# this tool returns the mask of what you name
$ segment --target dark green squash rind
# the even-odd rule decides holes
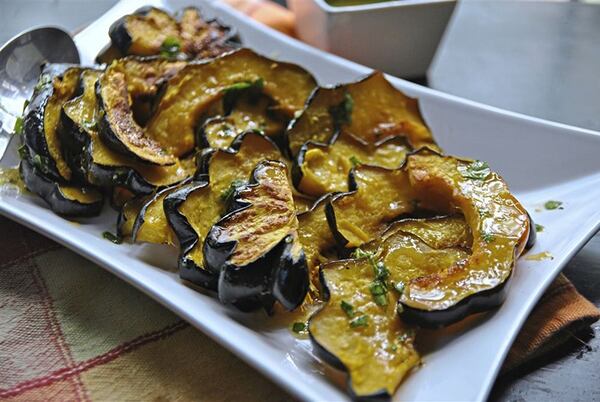
[[[298,256],[293,256],[294,241],[299,241],[297,237],[289,233],[270,249],[265,251],[260,258],[246,265],[239,267],[227,260],[238,245],[236,241],[221,241],[222,226],[234,215],[253,206],[249,203],[244,201],[240,197],[243,192],[260,185],[256,172],[264,165],[274,161],[265,161],[258,164],[252,173],[250,183],[237,189],[229,208],[229,212],[213,225],[206,237],[203,248],[206,268],[210,271],[219,273],[218,294],[222,303],[243,303],[248,300],[261,300],[268,295],[268,301],[273,298],[289,311],[298,307],[305,299],[309,286],[308,269],[304,252],[300,251]],[[265,309],[271,308],[268,304]]]
[[[490,311],[502,305],[506,298],[512,279],[512,271],[511,275],[503,282],[497,286],[474,294],[467,297],[450,307],[443,310],[433,310],[429,311],[420,309],[413,308],[404,304],[400,301],[398,302],[402,307],[400,316],[404,322],[415,324],[421,327],[431,329],[442,328],[458,322],[473,314]]]
[[[55,162],[51,155],[46,141],[44,116],[47,103],[54,92],[53,82],[54,78],[61,76],[68,70],[72,68],[79,68],[78,66],[67,64],[46,64],[43,69],[39,80],[46,79],[37,86],[24,113],[23,127],[24,143],[29,150],[30,155],[38,155],[38,157],[43,158],[45,169],[44,174],[50,177],[54,180],[61,181],[64,179],[59,172]]]
[[[119,50],[123,54],[127,55],[132,42],[132,39],[128,31],[126,22],[128,15],[124,15],[110,25],[108,33],[110,38],[112,42]],[[143,16],[149,13],[154,7],[149,6],[145,6],[138,9],[133,13],[138,15]]]
[[[38,195],[50,206],[51,210],[57,214],[64,216],[77,217],[91,217],[99,215],[103,206],[103,199],[101,196],[97,202],[86,204],[66,198],[61,192],[59,184],[43,174],[26,158],[21,160],[19,168],[20,174],[27,188]],[[88,191],[96,191],[91,189]]]

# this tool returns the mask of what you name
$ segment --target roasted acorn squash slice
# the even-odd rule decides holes
[[[203,242],[210,229],[227,210],[228,204],[235,188],[247,180],[255,166],[262,160],[282,160],[280,152],[276,145],[265,136],[251,131],[239,135],[229,149],[212,150],[205,154],[200,162],[199,175],[196,182],[185,185],[165,198],[164,207],[169,222],[179,241],[181,252],[179,263],[181,277],[199,285],[210,288],[216,288],[218,272],[211,272],[204,265]]]
[[[20,164],[20,174],[27,189],[34,193],[38,194],[42,199],[48,203],[52,211],[60,215],[76,217],[85,217],[96,216],[101,212],[103,204],[103,195],[95,189],[90,187],[81,187],[59,183],[48,177],[37,167],[35,162],[30,161],[29,158],[23,158]]]
[[[123,55],[138,55],[143,56],[156,55],[160,54],[161,47],[167,38],[179,38],[179,28],[176,20],[166,12],[157,8],[151,7],[143,7],[132,14],[124,16],[113,23],[109,30],[109,35],[113,44],[118,48]]]
[[[62,153],[61,140],[59,134],[61,130],[61,109],[64,103],[76,95],[79,89],[79,81],[81,68],[66,65],[48,64],[44,68],[31,100],[24,113],[24,134],[25,144],[29,150],[30,155],[40,159],[44,174],[52,179],[70,181],[72,172]]]
[[[406,166],[412,188],[422,205],[438,211],[462,212],[473,235],[473,243],[470,256],[466,261],[452,265],[443,271],[413,279],[406,286],[400,299],[403,309],[402,316],[407,320],[417,322],[421,325],[434,327],[453,323],[472,313],[488,310],[501,304],[505,298],[506,284],[511,276],[516,260],[523,250],[529,236],[530,221],[524,208],[509,191],[503,180],[495,173],[491,172],[485,163],[478,161],[467,161],[431,153],[419,153],[408,157]]]
[[[146,60],[131,58],[125,58],[114,62],[108,67],[98,80],[96,87],[98,102],[98,127],[101,138],[113,150],[124,155],[135,157],[142,161],[159,165],[167,165],[176,163],[177,158],[164,150],[160,144],[145,135],[143,127],[135,120],[133,103],[136,99],[151,97],[157,94],[160,84],[185,66],[184,62],[173,62],[162,59],[150,59]]]
[[[359,81],[330,88],[319,88],[312,94],[301,115],[292,122],[286,133],[286,140],[290,154],[295,157],[304,143],[311,141],[324,144],[329,143],[336,132],[344,131],[372,145],[388,137],[399,135],[406,137],[413,150],[426,146],[438,149],[419,111],[417,100],[408,97],[391,85],[380,72],[376,72]]]
[[[293,310],[303,302],[308,289],[308,271],[304,254],[298,238],[298,226],[291,185],[288,181],[287,166],[279,161],[263,161],[258,164],[252,173],[250,183],[240,187],[236,190],[230,207],[232,211],[221,219],[210,229],[204,244],[204,255],[207,268],[212,271],[219,272],[218,293],[219,299],[224,303],[240,303],[247,304],[247,301],[266,300],[265,308],[270,309],[274,298],[286,309]]]
[[[350,192],[340,194],[334,197],[330,203],[326,205],[326,212],[331,231],[340,245],[347,248],[358,247],[379,237],[390,223],[404,215],[414,212],[416,205],[414,192],[410,186],[409,177],[405,169],[401,168],[392,170],[366,165],[359,165],[351,170],[349,182]]]
[[[348,175],[352,167],[361,164],[384,167],[390,169],[395,169],[402,166],[408,151],[412,150],[403,137],[399,136],[389,137],[377,143],[369,144],[345,132],[340,132],[330,145],[309,142],[304,144],[301,148],[293,168],[293,177],[295,186],[301,192],[313,196],[319,196],[327,193],[348,191]]]
[[[315,202],[311,208],[304,212],[298,214],[299,227],[298,234],[305,254],[309,272],[310,286],[310,300],[320,299],[320,290],[318,274],[320,265],[333,260],[337,259],[336,242],[328,224],[325,212],[325,207],[330,201],[332,195],[326,195]]]
[[[191,7],[184,9],[179,22],[165,11],[152,7],[143,7],[132,14],[124,16],[118,20],[110,27],[109,34],[114,48],[118,50],[118,53],[108,54],[104,51],[103,61],[111,61],[121,55],[136,55],[141,56],[164,55],[169,57],[202,58],[212,57],[230,50],[235,46],[237,39],[235,33],[228,27],[222,25],[216,20],[207,21],[203,19],[198,9]]]
[[[443,270],[456,263],[467,259],[472,238],[467,224],[462,216],[453,216],[425,219],[407,219],[393,223],[380,238],[354,253],[362,257],[358,259],[338,261],[323,265],[320,277],[327,304],[310,319],[309,329],[315,349],[330,364],[348,371],[350,376],[348,384],[351,394],[360,400],[380,400],[389,398],[408,371],[418,363],[419,358],[413,344],[415,331],[399,319],[396,313],[396,304],[402,289],[411,279]]]
[[[147,199],[140,209],[135,220],[132,230],[132,240],[135,242],[144,242],[160,244],[176,245],[176,237],[167,220],[164,209],[164,199],[170,194],[176,191],[188,182],[186,182],[163,189]]]
[[[181,44],[181,51],[189,57],[198,58],[205,58],[214,57],[231,50],[238,44],[239,40],[234,30],[229,27],[225,26],[216,20],[204,20],[199,10],[193,7],[188,7],[183,10],[179,23]]]
[[[275,138],[280,136],[283,132],[285,125],[285,120],[275,114],[271,109],[273,102],[267,97],[263,95],[253,95],[249,94],[240,96],[232,107],[231,111],[225,116],[217,116],[206,120],[201,129],[200,138],[200,143],[204,146],[214,148],[225,148],[229,146],[236,136],[245,131],[252,130],[257,130],[269,137]]]
[[[165,166],[160,166],[143,163],[116,152],[107,146],[100,138],[97,128],[97,104],[95,90],[95,83],[102,72],[95,70],[85,70],[82,74],[83,94],[65,103],[63,107],[63,124],[62,139],[63,147],[72,168],[85,181],[91,184],[104,187],[118,186],[126,188],[137,194],[148,194],[152,192],[158,187],[170,186],[192,176],[195,170],[194,158],[190,157],[182,160],[177,160],[173,165]]]
[[[393,292],[387,295],[391,300],[384,306],[377,304],[372,295],[372,285],[376,279],[372,265],[367,257],[362,259],[337,261],[324,265],[321,269],[321,278],[326,301],[325,306],[309,319],[309,333],[316,351],[325,361],[349,373],[348,390],[356,400],[388,400],[408,372],[419,363],[420,359],[414,345],[414,329],[401,321],[396,312]]]
[[[183,155],[191,151],[195,145],[194,132],[197,123],[210,104],[224,95],[233,86],[256,82],[262,82],[264,94],[271,98],[276,103],[278,111],[290,117],[302,106],[315,85],[314,78],[306,71],[295,65],[275,61],[259,55],[248,49],[242,49],[203,63],[190,63],[170,80],[153,117],[145,129],[144,138],[160,145],[167,153],[177,156]]]

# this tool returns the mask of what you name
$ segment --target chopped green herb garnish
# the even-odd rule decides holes
[[[346,93],[343,100],[340,104],[333,106],[329,110],[330,114],[332,117],[335,128],[340,128],[342,125],[351,123],[352,113],[354,104],[351,95],[348,93]]]
[[[365,251],[360,248],[356,248],[351,254],[352,258],[358,259],[363,258],[372,258],[374,257],[374,253]]]
[[[548,200],[544,205],[545,209],[549,210],[562,209],[563,209],[562,206],[563,203],[560,201],[552,200]]]
[[[403,305],[401,303],[397,303],[396,310],[397,314],[401,315],[404,311]]]
[[[410,329],[406,331],[408,332],[402,334],[397,337],[397,341],[400,343],[405,343],[412,340],[413,339],[415,335],[415,331],[412,329]]]
[[[33,165],[43,173],[48,173],[49,169],[48,168],[48,163],[46,159],[42,157],[38,154],[37,154],[33,156],[32,161]]]
[[[535,224],[535,228],[536,232],[543,232],[544,230],[544,226],[539,224]]]
[[[349,318],[353,318],[354,316],[354,307],[350,304],[345,301],[342,300],[341,303],[341,308],[348,317]]]
[[[364,315],[361,316],[356,318],[355,318],[351,321],[350,322],[350,327],[352,328],[363,327],[367,327],[368,325],[368,316]]]
[[[23,119],[22,117],[18,117],[15,122],[14,129],[13,128],[14,134],[18,135],[22,134],[23,128]]]
[[[97,121],[93,120],[84,120],[82,124],[87,130],[96,131],[97,129]]]
[[[50,75],[46,74],[42,74],[39,78],[37,83],[35,87],[34,86],[34,91],[36,91],[36,92],[42,89],[43,87],[51,82],[51,78]]]
[[[239,179],[234,179],[231,183],[229,187],[225,190],[224,190],[220,196],[221,201],[225,202],[229,202],[231,198],[237,189],[247,183],[243,180]]]
[[[174,58],[179,53],[180,49],[180,44],[178,38],[172,37],[167,37],[161,45],[160,50],[160,55],[164,57],[170,58]]]
[[[292,326],[292,331],[299,334],[307,332],[308,327],[306,323],[304,322],[294,322]]]
[[[380,261],[375,264],[374,265],[375,275],[377,280],[385,281],[389,276],[389,271],[383,262]]]
[[[482,235],[482,239],[487,243],[489,243],[493,241],[495,237],[492,234],[488,233],[483,233]]]
[[[397,346],[396,344],[392,344],[390,348],[392,352],[396,352],[397,350]]]
[[[362,164],[362,163],[356,156],[352,155],[349,159],[353,167],[356,167],[358,165]]]
[[[401,281],[398,281],[394,286],[395,290],[399,293],[402,294],[405,288],[405,283]]]
[[[110,241],[115,244],[120,244],[122,243],[122,239],[118,236],[110,232],[106,231],[102,233],[102,235],[104,239],[106,239]]]
[[[491,172],[487,162],[478,160],[473,162],[466,166],[459,165],[458,169],[463,177],[475,180],[484,180],[488,177]]]
[[[374,280],[376,281],[372,282],[369,288],[370,291],[376,304],[380,306],[385,306],[388,304],[388,300],[387,295],[388,291],[387,287],[384,282],[379,280]]]
[[[21,159],[25,159],[27,155],[27,151],[25,145],[21,145],[17,150],[18,154]]]
[[[260,78],[254,81],[241,81],[233,84],[224,89],[225,92],[239,91],[246,90],[251,88],[262,89],[264,85],[264,79]]]
[[[240,92],[260,93],[264,86],[264,81],[261,77],[253,81],[241,81],[233,84],[229,86],[223,90],[223,98],[222,102],[225,113],[226,114],[232,110],[240,96]]]

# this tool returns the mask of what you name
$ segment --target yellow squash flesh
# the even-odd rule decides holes
[[[473,236],[471,256],[463,263],[455,264],[440,272],[415,279],[408,284],[402,296],[401,300],[404,305],[421,310],[444,310],[474,294],[497,287],[505,283],[512,272],[516,259],[522,251],[528,237],[530,224],[526,210],[509,191],[503,180],[495,173],[488,170],[484,177],[474,178],[468,177],[473,162],[435,154],[422,153],[408,156],[407,167],[410,177],[410,184],[422,205],[441,211],[456,211],[463,214]]]
[[[204,266],[203,242],[209,230],[225,212],[226,204],[223,197],[234,181],[238,180],[247,181],[255,166],[262,160],[282,160],[282,156],[275,145],[259,134],[246,133],[238,151],[233,153],[218,149],[209,161],[209,186],[198,189],[189,194],[185,201],[178,208],[180,213],[184,215],[198,236],[199,240],[196,245],[187,256],[199,266]]]
[[[317,197],[332,192],[341,192],[348,191],[348,175],[351,169],[357,164],[364,164],[392,169],[398,168],[403,164],[406,154],[410,149],[403,137],[393,137],[379,144],[368,144],[348,134],[342,132],[333,144],[325,146],[310,143],[305,145],[306,150],[298,167],[301,173],[301,178],[297,186],[298,190],[306,194]]]
[[[195,125],[208,106],[222,95],[224,90],[236,83],[263,81],[263,92],[276,102],[280,111],[290,116],[302,108],[303,104],[315,85],[314,77],[298,66],[274,61],[259,55],[248,49],[241,49],[205,63],[189,64],[170,80],[167,88],[158,106],[157,111],[146,127],[144,137],[161,146],[169,154],[177,156],[188,153],[195,145]]]
[[[71,179],[72,172],[62,154],[62,148],[58,130],[60,126],[60,117],[63,104],[73,97],[77,90],[81,72],[81,68],[69,68],[62,76],[56,77],[52,80],[53,89],[52,95],[50,96],[44,109],[44,132],[46,143],[50,157],[54,160],[57,170],[61,177],[67,181]]]
[[[410,213],[415,210],[415,196],[409,182],[409,176],[404,169],[391,170],[364,165],[354,168],[353,175],[356,186],[356,190],[352,192],[343,194],[332,201],[330,208],[330,224],[335,231],[345,239],[344,247],[351,248],[358,247],[379,237],[389,223],[404,214]],[[334,223],[331,218],[335,219]]]
[[[349,387],[356,397],[365,397],[383,393],[392,394],[409,371],[419,363],[420,359],[413,343],[413,329],[402,323],[396,312],[394,300],[395,295],[390,292],[388,306],[380,306],[375,303],[369,290],[374,278],[373,269],[367,258],[358,260],[343,260],[330,263],[322,267],[323,279],[329,293],[329,299],[324,307],[310,318],[309,331],[314,341],[343,364],[350,377]],[[364,316],[367,321],[365,326],[351,327],[351,321]],[[349,317],[341,306],[343,301],[353,306],[353,316]]]

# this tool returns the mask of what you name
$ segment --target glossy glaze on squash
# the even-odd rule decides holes
[[[277,137],[281,135],[285,126],[285,120],[275,114],[270,110],[273,106],[273,102],[268,97],[258,94],[248,94],[239,96],[232,108],[225,116],[217,116],[207,119],[201,129],[200,137],[202,146],[214,148],[227,148],[235,138],[236,136],[245,131],[252,130],[260,131],[269,137]]]
[[[468,259],[462,263],[457,263],[440,272],[416,278],[408,283],[400,300],[404,308],[404,318],[429,326],[439,326],[455,322],[470,314],[495,307],[503,302],[505,295],[505,286],[513,271],[516,260],[522,251],[528,238],[530,221],[524,208],[509,191],[503,180],[480,162],[462,160],[447,156],[424,152],[409,156],[407,162],[410,184],[422,205],[438,211],[459,212],[463,214],[473,236],[472,250]]]
[[[131,190],[136,194],[149,194],[157,188],[175,184],[191,176],[195,170],[195,164],[193,158],[178,160],[172,165],[162,166],[147,164],[121,154],[108,147],[100,138],[97,128],[97,105],[95,89],[95,84],[101,72],[97,70],[84,70],[81,77],[83,89],[83,94],[65,103],[63,107],[63,150],[68,156],[72,169],[85,181],[94,185],[107,187],[117,185]]]
[[[304,143],[310,141],[326,144],[330,142],[333,135],[338,131],[344,131],[370,144],[376,143],[388,137],[399,135],[405,137],[413,149],[427,146],[437,149],[433,138],[420,113],[417,100],[408,97],[394,87],[387,81],[382,73],[376,72],[356,82],[331,88],[319,88],[311,96],[301,115],[292,122],[286,133],[286,140],[290,154],[295,157]]]
[[[340,132],[330,145],[308,142],[302,146],[294,165],[293,175],[295,187],[302,193],[317,197],[327,193],[348,191],[348,175],[353,166],[361,164],[383,167],[389,169],[399,168],[404,162],[407,152],[412,150],[403,136],[389,137],[380,142],[369,144],[345,132]]]
[[[179,240],[181,247],[180,268],[185,276],[189,273],[188,277],[193,277],[195,271],[200,271],[200,276],[210,278],[210,286],[216,286],[216,282],[204,265],[203,242],[210,229],[227,210],[229,197],[234,188],[236,183],[240,184],[248,180],[257,163],[263,160],[282,160],[280,152],[276,145],[266,137],[256,132],[246,132],[237,137],[230,149],[224,149],[214,150],[204,155],[199,167],[200,173],[198,177],[199,182],[188,184],[165,198],[164,205],[169,222]],[[200,286],[207,286],[207,282],[202,282]]]
[[[472,241],[472,235],[468,226],[462,216],[458,216],[427,218],[423,219],[405,219],[392,223],[379,239],[361,247],[366,253],[372,253],[376,261],[382,261],[390,274],[390,280],[393,285],[400,283],[404,286],[411,280],[424,276],[441,272],[455,264],[463,263],[470,256]]]
[[[185,185],[189,181],[184,182],[158,191],[144,202],[137,215],[132,230],[132,240],[135,242],[145,242],[159,244],[163,244],[175,246],[177,243],[176,237],[168,222],[164,208],[164,202],[165,198]]]
[[[362,254],[369,256],[358,259],[338,261],[323,265],[320,278],[325,291],[326,305],[310,319],[310,334],[317,351],[328,363],[348,371],[350,377],[348,385],[350,392],[358,399],[373,400],[388,399],[405,375],[420,360],[413,344],[415,338],[413,328],[403,323],[396,313],[396,306],[402,287],[412,279],[443,270],[456,263],[467,259],[472,238],[468,227],[462,215],[422,219],[406,219],[393,223],[380,238],[364,246]],[[384,297],[387,304],[376,301],[371,289],[378,276],[374,264],[382,263],[387,275],[382,279],[387,287]],[[352,326],[352,321],[366,316],[364,326]]]
[[[270,97],[276,103],[278,111],[290,117],[301,108],[305,100],[316,84],[314,78],[306,71],[295,65],[278,62],[259,55],[248,49],[241,49],[207,62],[189,64],[170,80],[153,116],[145,129],[143,137],[149,141],[156,143],[170,155],[179,156],[190,152],[195,144],[195,126],[210,104],[222,97],[228,89],[235,85],[261,81],[264,94]],[[177,135],[171,135],[175,131]]]
[[[390,299],[386,307],[376,304],[369,289],[375,278],[371,264],[367,258],[353,260],[340,260],[324,265],[321,270],[322,284],[326,293],[326,305],[309,319],[310,336],[318,354],[329,363],[348,372],[349,376],[348,389],[355,400],[388,400],[408,372],[419,363],[420,359],[414,345],[414,329],[402,322],[396,312],[393,292],[386,295]],[[351,308],[342,308],[343,301]]]
[[[291,185],[288,180],[287,165],[277,161],[263,161],[258,164],[252,173],[250,183],[235,190],[229,213],[212,226],[204,244],[204,253],[206,266],[210,271],[219,272],[218,295],[223,303],[237,303],[256,300],[267,299],[265,308],[270,309],[273,298],[285,308],[292,311],[303,302],[308,289],[308,271],[304,254],[298,238],[298,226]]]
[[[299,228],[298,232],[300,241],[305,254],[309,272],[310,286],[310,301],[320,299],[319,268],[321,264],[337,259],[336,246],[336,241],[329,227],[325,213],[325,206],[329,203],[332,196],[328,195],[316,201],[312,207],[306,211],[298,214]]]
[[[404,168],[392,170],[365,165],[359,165],[351,170],[349,187],[351,191],[337,195],[332,200],[326,207],[327,218],[332,232],[340,246],[348,248],[358,247],[379,237],[390,223],[403,215],[414,212],[416,208],[415,195],[411,187],[408,174]]]

